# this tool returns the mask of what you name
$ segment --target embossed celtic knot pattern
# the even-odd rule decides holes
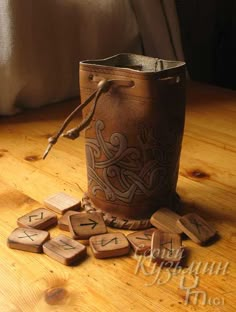
[[[111,201],[119,200],[126,203],[130,203],[136,195],[144,195],[149,198],[153,193],[158,194],[163,194],[166,190],[170,191],[171,187],[170,177],[176,169],[178,161],[176,158],[176,144],[178,147],[176,140],[176,136],[170,140],[172,144],[168,143],[162,144],[163,140],[158,140],[157,135],[151,127],[140,127],[138,137],[139,146],[135,147],[129,146],[127,138],[124,134],[116,133],[112,134],[109,141],[104,141],[103,132],[105,128],[103,121],[99,120],[95,124],[96,138],[86,138],[86,148],[88,179],[89,187],[94,196],[99,191],[104,193],[106,200]]]

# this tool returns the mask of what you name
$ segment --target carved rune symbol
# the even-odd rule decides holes
[[[99,223],[94,220],[89,218],[88,221],[89,219],[90,223],[83,223],[79,225],[82,226],[87,226],[91,225],[91,229],[93,229],[97,226],[95,225],[99,225],[97,224]]]
[[[110,240],[106,241],[103,239],[101,241],[101,246],[103,247],[109,244],[114,241],[115,241],[115,244],[118,244],[118,238],[116,237]]]
[[[35,240],[31,237],[36,236],[39,234],[34,233],[36,234],[33,234],[29,235],[25,230],[24,232],[25,236],[17,237],[20,238],[24,238],[28,237],[31,241],[33,241]]]
[[[38,217],[38,218],[34,220],[38,220],[43,219],[43,214],[45,213],[41,212],[40,214],[40,218],[39,215],[33,215],[29,216],[29,222],[33,221],[32,220],[32,218]]]
[[[60,245],[65,248],[62,249],[67,250],[74,249],[76,248],[66,242],[62,240],[59,241],[64,245]]]
[[[144,233],[144,236],[146,237],[136,237],[137,240],[146,240],[150,241],[151,239],[152,234],[146,233]]]
[[[172,243],[172,238],[169,242],[161,243],[161,246],[165,245],[170,244],[170,248],[165,247],[163,248],[170,252],[170,254],[171,256],[173,252]]]
[[[194,220],[191,220],[191,224],[195,225],[197,229],[199,234],[201,234],[200,228],[204,225],[202,224],[197,222],[196,219],[192,219]]]

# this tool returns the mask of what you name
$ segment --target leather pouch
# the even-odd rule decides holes
[[[87,166],[88,188],[83,201],[85,208],[90,211],[96,210],[101,211],[107,224],[119,228],[139,229],[149,227],[149,218],[158,208],[163,206],[175,209],[178,202],[176,187],[178,177],[179,163],[184,126],[185,112],[185,63],[177,61],[169,61],[145,56],[130,54],[121,54],[100,60],[90,60],[80,62],[80,91],[82,103],[76,110],[83,110],[83,120],[78,127],[67,132],[64,136],[74,139],[79,136],[80,131],[85,129],[85,143]],[[58,136],[51,139],[51,145],[55,143],[57,139],[64,129],[64,124]],[[66,121],[67,125],[71,118]]]

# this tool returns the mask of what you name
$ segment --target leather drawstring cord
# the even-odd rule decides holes
[[[90,95],[85,101],[85,102],[76,107],[76,109],[68,116],[55,136],[50,137],[48,140],[49,143],[46,150],[45,151],[43,157],[43,159],[45,159],[52,148],[57,142],[59,138],[61,136],[69,138],[74,140],[74,139],[78,138],[80,133],[89,123],[94,114],[99,97],[100,98],[101,94],[107,92],[110,88],[113,83],[117,84],[120,86],[128,87],[132,87],[134,84],[134,82],[130,80],[125,80],[113,79],[109,80],[103,79],[99,81],[97,86],[97,90]],[[92,101],[94,98],[94,103],[89,113],[88,114],[77,127],[70,130],[63,134],[63,132],[68,125],[79,111],[80,111]]]

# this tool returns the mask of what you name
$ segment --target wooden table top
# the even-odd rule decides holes
[[[182,242],[187,249],[186,268],[173,274],[166,268],[160,270],[142,258],[136,258],[131,252],[129,256],[104,260],[95,259],[88,247],[88,257],[77,266],[67,267],[42,254],[37,254],[9,249],[6,244],[7,237],[16,226],[16,219],[34,208],[42,207],[43,200],[51,194],[62,191],[80,198],[86,188],[86,176],[83,137],[74,142],[61,139],[45,161],[41,159],[48,137],[57,130],[61,122],[77,103],[75,100],[27,111],[14,117],[0,117],[0,124],[0,282],[0,312],[80,311],[84,312],[99,311],[162,311],[235,311],[235,258],[236,233],[235,229],[236,177],[236,92],[192,82],[188,87],[187,100],[186,125],[181,160],[178,191],[184,203],[182,213],[195,211],[216,227],[220,238],[213,244],[206,247],[199,246],[189,240]],[[193,287],[190,291],[204,291],[198,301],[194,305],[194,295],[190,295],[190,302],[185,305],[188,289],[181,289],[181,281],[185,287]],[[57,227],[49,231],[52,236],[62,232]],[[206,305],[201,305],[203,296],[207,296]]]

